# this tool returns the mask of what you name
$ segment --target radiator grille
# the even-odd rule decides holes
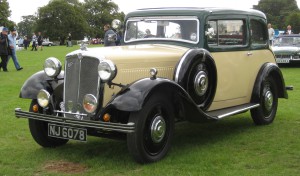
[[[291,59],[292,57],[292,55],[276,55],[276,58],[281,59]]]
[[[99,61],[97,58],[85,57],[80,60],[77,56],[73,56],[66,59],[65,68],[65,83],[64,96],[65,110],[69,112],[78,113],[76,112],[82,113],[86,113],[83,108],[82,104],[84,95],[89,94],[93,94],[99,100],[100,79],[98,75],[98,69]],[[74,117],[74,115],[69,114],[65,114],[66,117]]]

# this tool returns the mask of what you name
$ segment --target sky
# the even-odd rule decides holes
[[[165,7],[221,7],[242,8],[240,9],[247,8],[252,8],[253,6],[258,4],[259,0],[113,0],[125,14],[131,11],[142,8]],[[21,17],[28,15],[33,15],[37,12],[38,8],[44,6],[48,4],[49,0],[8,0],[10,6],[11,14],[10,20],[11,20],[17,23],[21,21]],[[300,7],[300,0],[297,0],[298,7]],[[84,0],[80,0],[81,2]]]

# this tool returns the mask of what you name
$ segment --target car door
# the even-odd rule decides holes
[[[221,109],[222,108],[244,104],[250,101],[249,93],[250,79],[249,70],[251,70],[251,60],[250,56],[251,54],[249,50],[250,46],[249,42],[248,17],[241,15],[229,16],[228,14],[223,16],[215,16],[208,19],[206,32],[207,36],[206,40],[208,49],[211,53],[216,63],[218,78],[218,82],[216,94],[212,105],[209,110]]]

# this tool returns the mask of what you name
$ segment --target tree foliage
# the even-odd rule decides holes
[[[254,5],[253,8],[261,11],[265,13],[267,17],[269,23],[271,23],[274,28],[277,28],[282,30],[286,29],[286,27],[288,24],[287,19],[290,14],[295,12],[299,12],[299,8],[298,8],[296,0],[260,0],[258,4],[259,5]]]
[[[104,35],[103,27],[105,24],[109,24],[111,23],[113,19],[118,19],[123,20],[125,16],[124,12],[119,13],[119,6],[110,0],[85,0],[84,7],[84,8],[86,12],[86,18],[90,28],[90,35],[94,36],[98,38]]]
[[[26,16],[22,16],[22,20],[18,25],[17,29],[20,36],[25,36],[25,35],[29,36],[33,33],[36,26],[36,23],[37,17],[33,15],[30,15]]]
[[[8,19],[11,15],[11,13],[8,1],[6,0],[0,0],[0,26],[5,26],[11,28],[15,26],[14,22],[13,22]]]
[[[41,31],[45,37],[48,37],[52,40],[58,40],[58,38],[64,40],[68,34],[68,33],[72,33],[72,38],[76,40],[81,40],[84,36],[102,38],[104,35],[103,26],[108,23],[110,24],[113,19],[117,19],[124,20],[125,15],[122,11],[120,14],[118,5],[110,0],[86,0],[82,3],[77,0],[51,0],[46,6],[39,8],[37,16],[32,15],[24,16],[22,20],[18,25],[19,32],[23,35],[30,34],[35,31],[36,32]]]
[[[292,27],[293,32],[296,34],[300,33],[300,12],[296,12],[292,13],[287,17],[286,24],[291,25]]]
[[[88,30],[88,26],[85,18],[83,13],[83,9],[80,3],[76,0],[71,1],[69,0],[51,0],[47,6],[41,7],[38,11],[37,23],[36,30],[42,32],[44,36],[51,38],[53,40],[57,40],[58,38],[62,39],[66,37],[70,32],[74,39],[80,39],[86,34]]]

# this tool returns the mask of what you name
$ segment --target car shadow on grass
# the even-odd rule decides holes
[[[246,136],[250,133],[257,133],[257,131],[260,127],[254,125],[250,117],[249,113],[233,117],[219,121],[206,123],[202,124],[200,123],[180,122],[175,125],[175,132],[170,153],[160,162],[170,162],[170,160],[178,159],[187,152],[191,152],[196,151],[200,148],[205,148],[208,146],[217,144],[228,139],[237,137],[239,135]],[[101,138],[89,137],[87,143],[83,143],[74,141],[69,141],[65,146],[54,148],[44,148],[38,147],[29,154],[46,158],[51,161],[55,160],[60,161],[62,160],[83,163],[89,167],[95,169],[95,162],[101,171],[101,167],[110,168],[112,169],[117,165],[120,170],[127,170],[128,168],[135,169],[141,166],[135,162],[128,152],[127,147],[126,140],[116,140]]]

